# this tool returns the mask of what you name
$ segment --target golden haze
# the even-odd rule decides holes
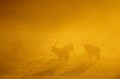
[[[0,79],[24,79],[22,78],[28,79],[41,78],[52,79],[56,78],[59,79],[63,78],[67,79],[72,78],[94,79],[95,78],[100,79],[104,79],[108,78],[113,79],[120,79],[120,62],[119,64],[120,58],[120,41],[119,43],[120,37],[119,38],[120,30],[120,22],[119,24],[120,18],[120,0],[0,0]],[[100,57],[97,61],[95,56],[91,58],[88,55],[88,51],[86,52],[84,47],[82,46],[83,42],[83,38],[85,42],[89,39],[87,43],[93,46],[96,46],[100,48]],[[58,61],[60,60],[56,57],[60,55],[57,54],[60,50],[65,53],[65,46],[69,45],[71,41],[75,50],[71,51],[68,51],[70,60],[66,63],[63,59],[63,61]],[[51,52],[51,47],[56,43],[58,44],[55,46],[61,49],[56,51]],[[96,51],[94,49],[92,52]],[[64,57],[64,53],[62,56]]]

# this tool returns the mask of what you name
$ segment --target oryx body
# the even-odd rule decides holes
[[[62,60],[63,59],[68,61],[69,59],[69,54],[73,49],[73,44],[67,44],[69,45],[65,45],[63,48],[59,48],[54,45],[51,50],[51,52],[53,52],[58,56],[59,60]]]
[[[82,41],[85,43],[82,44],[84,48],[84,49],[89,55],[90,56],[96,56],[99,60],[100,54],[99,55],[100,52],[100,48],[89,44],[86,42],[86,44],[84,40]]]

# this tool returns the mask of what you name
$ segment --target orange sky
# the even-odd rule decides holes
[[[100,41],[102,38],[103,40],[105,36],[107,42],[107,38],[112,39],[114,39],[116,36],[116,40],[119,40],[119,37],[118,39],[120,32],[119,33],[120,25],[119,23],[120,19],[120,1],[118,0],[0,0],[0,29],[1,37],[8,38],[8,37],[13,35],[18,36],[22,36],[22,38],[28,38],[26,37],[31,38],[31,36],[38,37],[42,38],[43,40],[47,38],[52,38],[53,40],[56,36],[56,39],[58,39],[62,36],[68,35],[76,39],[80,38],[81,34],[83,37],[83,32],[87,34],[92,38],[94,39],[98,37],[99,37]]]
[[[27,27],[32,27],[46,30],[44,29],[67,27],[71,25],[72,29],[74,27],[103,27],[107,25],[108,26],[119,26],[120,15],[120,1],[118,0],[0,0],[0,16],[1,18],[0,27]]]

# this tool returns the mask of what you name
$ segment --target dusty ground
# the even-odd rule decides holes
[[[26,54],[25,54],[25,50],[28,50],[27,49],[21,50],[21,52],[17,53],[21,55],[19,55],[14,56],[11,53],[9,57],[7,52],[3,52],[6,53],[7,53],[7,55],[3,54],[3,59],[1,56],[1,64],[0,75],[0,79],[119,79],[120,71],[120,62],[119,64],[120,58],[120,51],[116,49],[114,49],[104,48],[100,47],[101,50],[100,55],[100,59],[98,60],[97,61],[96,57],[90,58],[81,46],[79,51],[76,46],[76,50],[71,52],[70,55],[70,59],[68,62],[64,61],[64,60],[60,62],[57,57],[54,53],[50,52],[51,49],[45,50],[40,52],[49,52],[47,53],[41,53],[43,54],[38,53],[34,53],[34,51],[31,55],[31,51],[26,51],[28,53]],[[24,50],[24,54],[23,53]]]

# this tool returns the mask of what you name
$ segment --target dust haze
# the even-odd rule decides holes
[[[119,79],[120,77],[120,38],[119,36],[120,32],[120,23],[119,25],[120,17],[120,0],[1,0],[0,3],[0,79],[57,79],[97,79]]]

